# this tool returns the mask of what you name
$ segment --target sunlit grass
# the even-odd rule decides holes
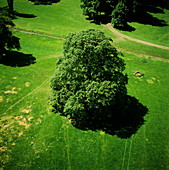
[[[82,131],[73,127],[67,119],[51,112],[52,109],[48,103],[48,99],[50,92],[49,84],[56,67],[55,63],[59,56],[62,56],[62,45],[63,41],[55,38],[49,38],[41,36],[25,34],[25,33],[14,32],[14,34],[20,38],[22,48],[21,52],[25,54],[32,54],[36,59],[36,63],[21,67],[13,67],[1,64],[0,67],[1,72],[0,77],[0,105],[1,115],[0,124],[1,128],[0,147],[1,165],[5,169],[59,169],[86,170],[101,169],[105,170],[110,169],[167,169],[168,163],[167,157],[168,151],[168,139],[169,91],[168,87],[169,81],[168,76],[169,68],[167,62],[157,61],[135,55],[124,53],[124,59],[126,63],[126,72],[129,78],[128,89],[128,94],[138,99],[149,111],[145,118],[145,124],[130,139],[121,139],[117,137],[106,134],[102,131],[95,132],[89,131]],[[37,16],[36,18],[19,18],[14,21],[17,27],[37,31],[55,34],[64,36],[71,32],[89,28],[96,28],[104,30],[110,37],[112,34],[102,26],[97,26],[86,21],[82,15],[79,7],[79,1],[67,1],[63,0],[59,3],[51,6],[34,6],[31,2],[19,0],[15,2],[15,9],[21,13],[33,14]],[[126,41],[115,41],[115,45],[120,48],[124,48],[138,53],[147,54],[163,58],[168,58],[168,53],[164,50],[157,49],[153,47],[149,47],[124,40]],[[139,78],[133,73],[139,71],[145,75]],[[112,39],[116,38],[113,34]]]
[[[130,32],[124,31],[120,31],[123,33],[134,38],[135,38],[146,41],[157,44],[167,46],[169,46],[169,14],[169,10],[164,9],[164,13],[156,13],[158,14],[151,13],[152,16],[158,18],[160,20],[164,20],[162,21],[166,22],[166,26],[153,26],[150,24],[142,24],[134,22],[130,23],[129,24],[137,30]]]

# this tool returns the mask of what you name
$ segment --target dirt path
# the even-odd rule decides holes
[[[50,37],[60,39],[66,39],[62,36],[59,36],[52,34],[45,33],[33,31],[23,29],[17,28],[12,28],[10,26],[10,29],[13,29],[11,30],[22,32],[27,34],[40,35],[46,37]]]
[[[155,44],[140,40],[130,37],[121,33],[117,31],[112,27],[110,23],[106,25],[107,28],[116,35],[123,38],[127,39],[131,41],[137,42],[142,44],[155,47],[167,50],[169,50],[169,47],[164,46]]]
[[[131,51],[121,48],[117,48],[118,51],[125,52],[130,54],[137,55],[139,57],[145,58],[149,58],[154,60],[161,61],[169,63],[169,59],[161,58],[153,56],[148,55],[135,52]]]
[[[62,36],[53,35],[55,34],[50,34],[39,32],[31,31],[23,29],[17,28],[9,28],[15,31],[23,32],[24,33],[29,34],[38,35],[46,37],[50,37],[58,39],[60,39],[64,40],[66,38]],[[140,56],[140,57],[149,58],[156,60],[167,62],[169,62],[169,59],[159,58],[154,56],[150,56],[139,53],[136,53],[122,48],[118,48],[119,51],[121,51],[132,54]],[[144,41],[143,41],[132,38],[121,33],[120,33],[114,29],[113,28],[110,24],[107,24],[106,27],[112,32],[116,35],[121,37],[124,38],[137,42],[140,41],[145,43],[142,43],[147,45],[147,43],[150,44],[152,44]],[[168,51],[169,49],[169,47],[162,46],[154,44],[156,46],[165,47],[162,49],[166,49],[166,47]]]

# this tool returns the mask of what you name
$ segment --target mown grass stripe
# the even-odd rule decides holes
[[[123,160],[121,169],[125,168],[124,167],[124,165],[126,154],[127,144],[127,140],[125,141],[124,152],[123,157],[122,162]]]
[[[63,129],[64,137],[65,145],[66,149],[67,159],[68,166],[67,169],[69,170],[73,169],[71,167],[70,154],[70,148],[69,144],[70,146],[69,141],[69,137],[68,130],[69,126],[64,124],[64,121],[63,123],[64,131]]]
[[[132,138],[133,138],[132,136],[130,140],[129,153],[127,165],[127,170],[129,170],[129,168],[131,156],[132,143]]]

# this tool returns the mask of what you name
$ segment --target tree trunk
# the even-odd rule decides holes
[[[14,2],[13,4],[14,0],[7,0],[9,11],[11,13],[15,12],[14,11]]]

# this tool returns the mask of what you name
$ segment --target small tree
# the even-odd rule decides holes
[[[125,28],[127,24],[127,16],[128,10],[126,6],[123,2],[119,2],[114,10],[113,9],[112,16],[112,21],[111,21],[112,23],[115,28]]]
[[[97,21],[101,15],[103,15],[107,16],[111,15],[112,11],[113,8],[116,3],[116,1],[114,2],[113,0],[113,2],[109,0],[89,0],[91,1],[87,0],[81,0],[81,8],[83,9],[83,13],[84,15],[89,17],[89,19],[94,20],[96,23]]]
[[[124,101],[124,96],[126,95],[127,91],[125,86],[127,82],[127,76],[122,73],[125,68],[125,65],[122,59],[118,57],[118,52],[112,45],[109,38],[106,37],[103,32],[93,29],[83,31],[76,33],[72,33],[67,36],[64,45],[64,57],[60,58],[57,63],[57,68],[54,76],[51,81],[52,94],[50,100],[51,98],[51,103],[54,108],[56,112],[60,112],[61,115],[68,116],[73,119],[77,119],[78,123],[86,117],[94,118],[95,117],[99,118],[101,122],[103,118],[110,117],[117,112],[117,104],[123,109]]]
[[[19,50],[20,48],[19,38],[13,35],[11,31],[12,30],[9,30],[8,26],[13,27],[14,25],[14,24],[9,17],[4,15],[0,15],[0,57],[1,59],[4,53],[5,55],[6,50],[16,49]]]

